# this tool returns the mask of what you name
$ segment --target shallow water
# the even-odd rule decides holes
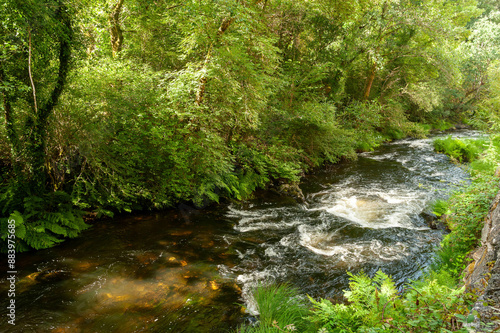
[[[393,276],[399,285],[410,279],[415,279],[430,262],[435,248],[442,237],[442,232],[428,228],[420,214],[432,200],[445,197],[450,191],[464,182],[467,176],[464,169],[451,163],[446,156],[432,152],[431,139],[419,140],[403,140],[382,146],[374,152],[360,154],[359,161],[333,166],[306,177],[301,185],[308,203],[300,204],[269,192],[259,192],[254,200],[215,208],[196,209],[183,204],[178,210],[158,214],[126,217],[100,222],[76,239],[70,240],[55,248],[17,256],[18,276],[16,287],[16,327],[8,325],[6,315],[0,318],[0,332],[229,332],[251,314],[257,313],[249,291],[259,282],[289,282],[313,297],[334,297],[347,288],[348,278],[346,271],[372,274],[380,269]],[[0,294],[7,295],[7,282],[3,275]],[[474,136],[478,133],[464,131],[453,135]],[[7,297],[1,297],[0,306],[5,309]],[[6,263],[2,261],[1,272],[7,272]]]

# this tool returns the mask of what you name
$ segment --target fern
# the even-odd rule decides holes
[[[55,192],[40,196],[29,196],[24,199],[23,208],[23,213],[16,210],[11,213],[8,218],[4,218],[0,219],[0,224],[2,232],[2,251],[6,251],[6,240],[7,236],[6,229],[8,220],[14,220],[16,227],[16,251],[25,251],[31,249],[42,249],[54,246],[62,242],[66,238],[72,238],[78,236],[81,231],[90,227],[83,220],[83,212],[73,207],[69,195],[64,192]]]
[[[398,293],[394,281],[387,275],[379,270],[372,279],[363,272],[357,275],[350,274],[350,290],[344,291],[344,295],[348,300],[349,304],[333,304],[327,300],[314,301],[310,298],[314,308],[309,320],[320,325],[324,332],[340,333],[353,332],[444,332],[456,331],[464,333],[466,328],[462,328],[460,320],[468,315],[466,296],[463,288],[454,289],[447,286],[447,282],[443,284],[437,273],[427,276],[426,278],[408,285],[403,293]]]
[[[323,299],[316,301],[309,296],[309,299],[313,305],[314,311],[308,319],[315,323],[320,324],[321,328],[325,329],[329,332],[336,333],[345,333],[356,332],[362,322],[362,318],[358,312],[353,307],[342,304],[332,304],[330,301]]]

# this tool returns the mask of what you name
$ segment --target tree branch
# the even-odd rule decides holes
[[[29,28],[28,31],[28,69],[31,86],[32,87],[34,104],[35,112],[37,115],[38,111],[37,100],[36,95],[36,91],[32,74],[31,64],[32,54],[32,43],[31,32],[31,28]]]
[[[197,105],[201,105],[203,102],[207,80],[206,74],[203,74],[199,81],[199,87],[196,96],[196,101],[195,101]],[[231,24],[237,18],[235,17],[223,18],[223,20],[217,32],[217,37],[219,37],[225,33]],[[203,67],[206,67],[210,60],[214,44],[213,41],[205,58],[204,62]]]

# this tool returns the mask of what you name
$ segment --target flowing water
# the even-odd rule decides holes
[[[312,297],[337,297],[348,284],[347,271],[355,273],[363,270],[370,275],[380,269],[393,276],[399,285],[410,279],[417,278],[432,259],[433,252],[443,236],[441,231],[429,229],[420,215],[433,200],[444,197],[467,178],[466,170],[451,163],[447,157],[433,152],[430,139],[417,140],[403,140],[384,145],[375,151],[361,154],[356,162],[339,164],[306,177],[300,185],[306,197],[305,205],[269,192],[261,193],[252,201],[213,208],[195,209],[185,205],[174,211],[144,216],[130,216],[100,222],[76,239],[70,240],[55,248],[17,256],[16,311],[16,326],[9,325],[4,314],[0,320],[0,332],[229,332],[246,318],[257,313],[251,294],[251,288],[260,282],[288,282]],[[7,307],[7,282],[4,276],[0,284],[1,308]],[[460,136],[474,136],[474,132],[461,132]],[[2,261],[1,272],[7,272],[6,262]]]

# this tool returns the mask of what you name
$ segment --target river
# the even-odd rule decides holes
[[[198,209],[183,204],[176,210],[147,215],[133,215],[99,222],[80,236],[51,249],[17,255],[18,279],[16,286],[16,326],[8,325],[6,315],[0,319],[0,332],[229,332],[257,312],[250,291],[259,282],[288,282],[309,296],[337,298],[348,282],[346,271],[355,273],[363,270],[370,275],[380,269],[393,276],[398,285],[420,276],[422,268],[427,267],[443,235],[442,231],[429,229],[421,214],[434,199],[443,198],[467,179],[466,169],[450,162],[446,156],[432,152],[431,139],[408,139],[385,144],[372,152],[360,154],[358,161],[331,166],[304,177],[301,187],[306,197],[306,204],[300,204],[269,191],[257,193],[255,199],[241,203]],[[0,295],[7,295],[7,277],[1,276]],[[457,136],[477,136],[475,132],[464,131],[453,134]],[[0,306],[5,310],[7,297],[2,296]],[[8,270],[3,260],[0,267],[2,273]]]

